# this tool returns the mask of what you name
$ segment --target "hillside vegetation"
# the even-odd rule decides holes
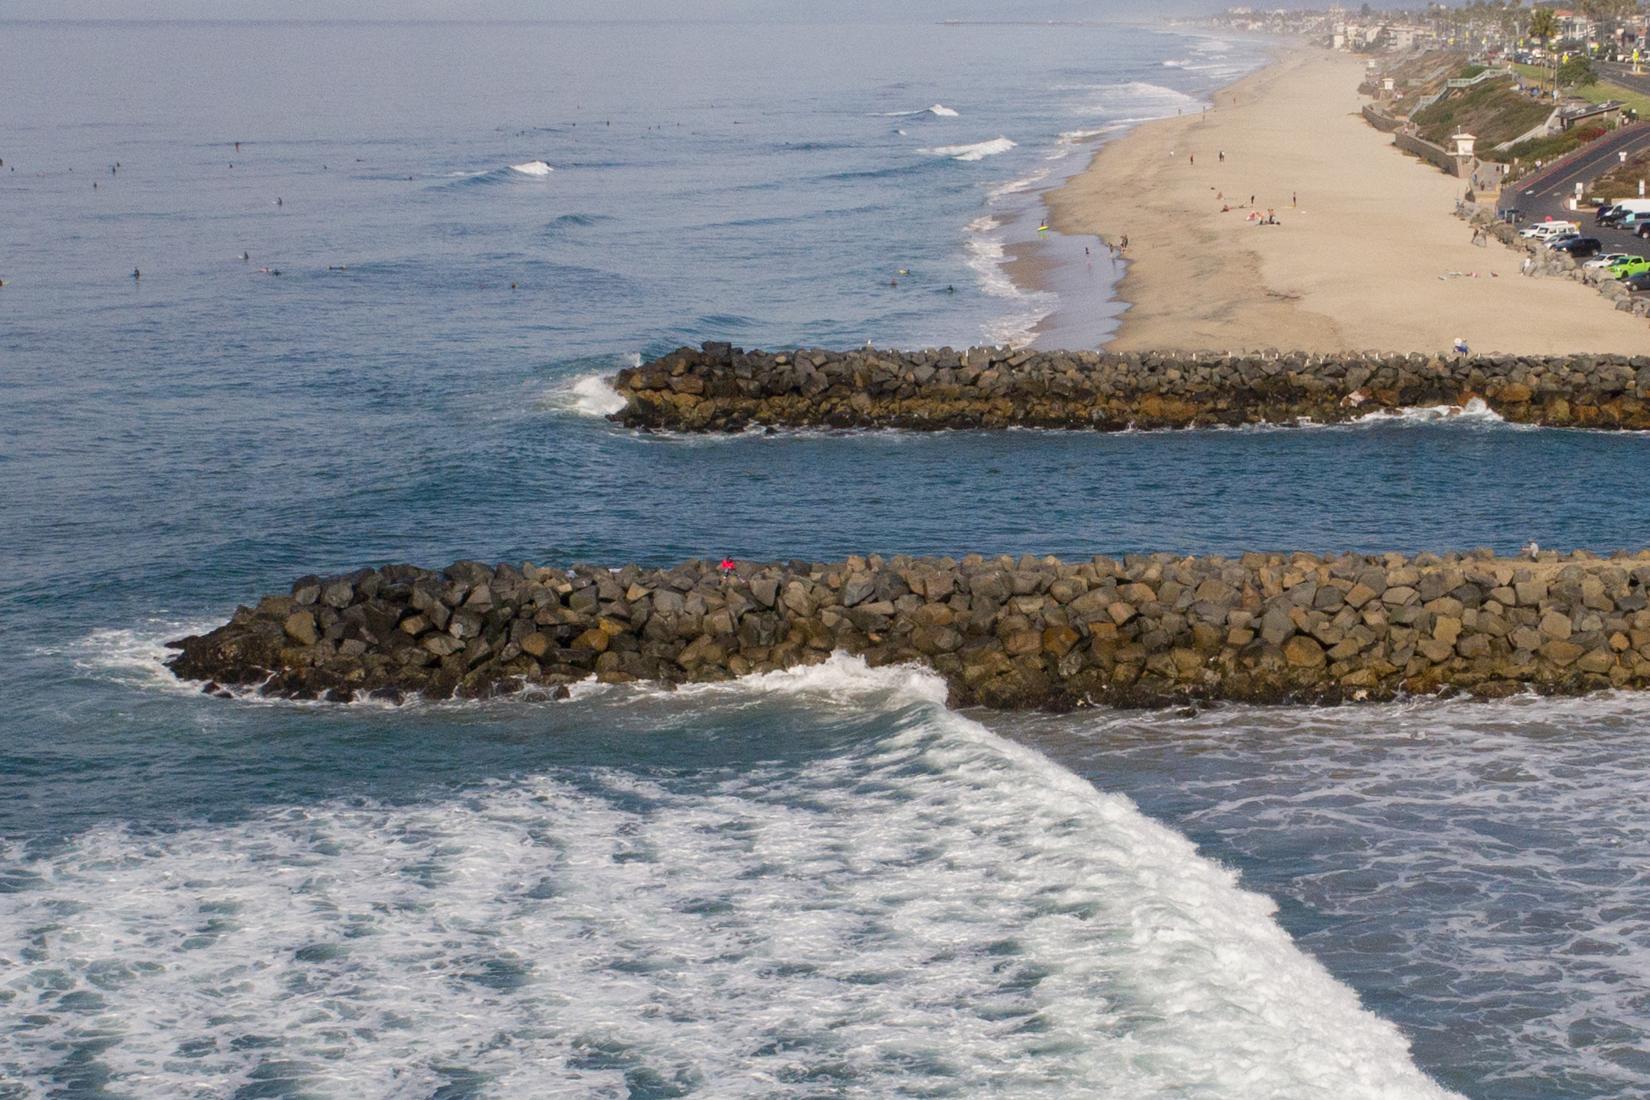
[[[1470,88],[1451,91],[1436,103],[1411,116],[1422,137],[1439,145],[1446,145],[1454,133],[1464,130],[1476,136],[1480,153],[1486,153],[1495,146],[1514,139],[1542,123],[1552,111],[1552,105],[1519,92],[1511,78],[1487,80]]]
[[[1650,180],[1650,152],[1641,152],[1629,157],[1625,163],[1617,166],[1594,181],[1589,189],[1590,196],[1605,199],[1618,199],[1639,196],[1639,180]]]

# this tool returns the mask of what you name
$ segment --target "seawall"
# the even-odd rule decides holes
[[[217,693],[234,686],[295,698],[479,697],[521,691],[558,696],[576,681],[677,683],[718,680],[821,661],[834,650],[860,655],[872,663],[923,662],[947,679],[954,703],[1056,710],[1081,705],[1156,706],[1199,700],[1333,703],[1454,690],[1492,697],[1528,689],[1563,694],[1650,686],[1650,551],[1601,559],[1585,552],[1501,559],[1479,550],[1465,555],[1312,556],[1250,553],[1234,559],[1163,554],[1066,562],[1050,558],[854,558],[832,563],[738,563],[730,571],[700,560],[665,570],[579,566],[567,569],[460,562],[439,572],[397,564],[332,578],[300,578],[288,594],[268,597],[210,633],[173,642],[172,671]]]
[[[1553,426],[1650,430],[1650,357],[1577,356],[1561,357],[1266,353],[1121,353],[1015,350],[1007,348],[761,352],[711,342],[698,349],[684,348],[618,374],[611,382],[626,405],[610,418],[629,427],[683,431],[737,431],[755,426],[924,429],[1029,427],[1104,430],[1346,422],[1375,412],[1422,406],[1461,405],[1478,398],[1508,421]]]

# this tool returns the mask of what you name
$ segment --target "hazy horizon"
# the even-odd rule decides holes
[[[712,20],[758,16],[781,20],[791,16],[812,21],[834,18],[888,20],[914,16],[938,19],[1076,19],[1126,16],[1131,23],[1150,18],[1212,12],[1229,6],[1221,0],[1184,0],[1152,6],[1149,16],[1138,5],[1115,0],[863,0],[851,0],[835,5],[828,15],[798,0],[713,0],[685,5],[678,0],[638,0],[610,10],[567,0],[360,0],[341,16],[334,0],[291,0],[272,6],[265,0],[134,0],[116,15],[106,0],[0,0],[0,20],[87,21],[245,20],[262,22],[288,20],[343,22],[402,20],[502,21],[507,20],[567,21],[572,20],[626,21],[655,19]]]

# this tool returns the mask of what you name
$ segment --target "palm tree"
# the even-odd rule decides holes
[[[1537,7],[1532,9],[1528,26],[1529,36],[1540,41],[1544,48],[1550,49],[1552,40],[1558,35],[1558,22],[1554,9],[1546,7]],[[1553,96],[1556,101],[1558,96],[1557,61],[1555,57],[1551,59],[1553,67]]]
[[[1553,8],[1538,7],[1532,9],[1528,26],[1529,36],[1542,42],[1545,47],[1558,35],[1558,21]]]

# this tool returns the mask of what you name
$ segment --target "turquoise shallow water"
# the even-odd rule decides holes
[[[1468,1097],[1608,1096],[1646,1088],[1644,943],[1637,700],[1032,718],[948,713],[926,677],[854,666],[698,693],[590,692],[565,705],[365,709],[231,703],[199,697],[159,671],[159,644],[299,575],[389,560],[673,561],[697,555],[828,558],[861,551],[1058,553],[1644,545],[1650,439],[1414,419],[1331,429],[1100,436],[1033,433],[642,439],[589,416],[589,376],[681,342],[965,344],[1019,332],[1055,304],[1013,289],[994,261],[1037,218],[1036,190],[1081,162],[1094,132],[1181,108],[1255,60],[1244,42],[1095,25],[958,26],[892,21],[842,25],[4,25],[0,59],[15,85],[0,130],[0,644],[0,1096],[1428,1096],[1430,1078]],[[1088,332],[1110,323],[1098,286]]]

